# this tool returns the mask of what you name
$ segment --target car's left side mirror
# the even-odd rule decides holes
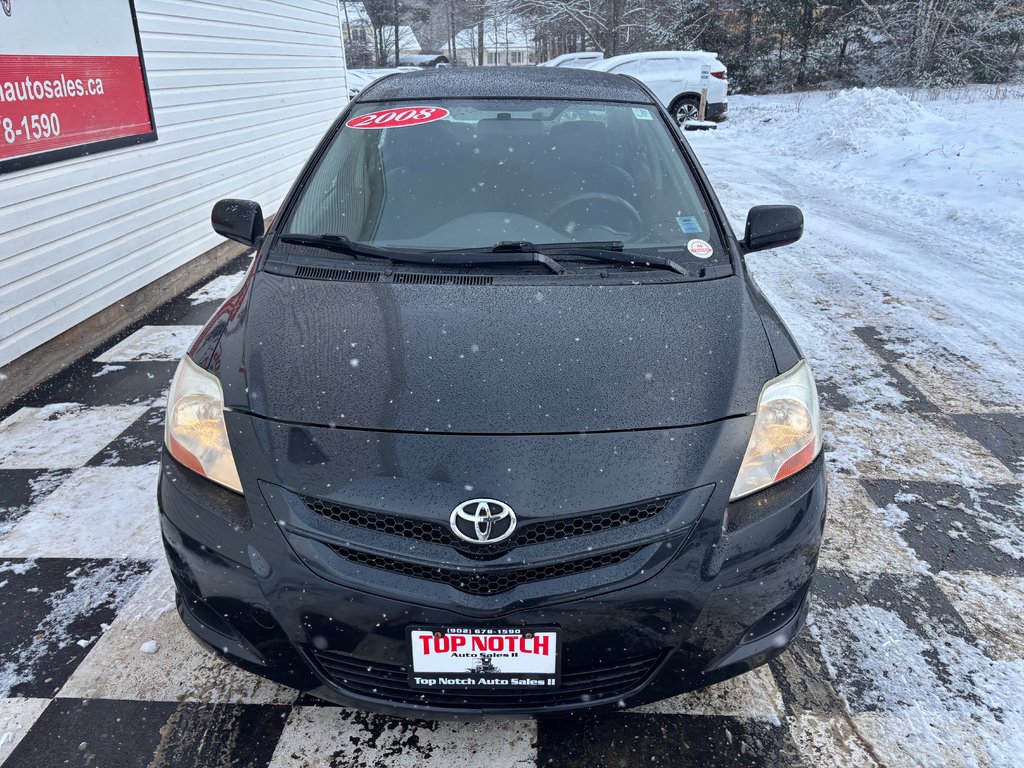
[[[241,243],[248,246],[254,246],[264,236],[265,228],[261,207],[256,201],[235,199],[224,199],[215,203],[211,217],[211,223],[214,231],[224,237]]]
[[[799,207],[788,205],[763,205],[750,208],[746,222],[744,239],[741,243],[743,250],[748,253],[787,245],[798,241],[803,233],[803,215]]]

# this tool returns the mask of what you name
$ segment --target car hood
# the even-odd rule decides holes
[[[217,338],[216,351],[201,337],[196,347],[220,371],[227,406],[284,422],[374,430],[482,434],[544,434],[648,429],[694,425],[753,412],[763,383],[778,374],[763,326],[742,278],[734,277],[688,283],[651,283],[636,285],[554,285],[454,286],[333,282],[254,272],[247,282],[248,301]]]

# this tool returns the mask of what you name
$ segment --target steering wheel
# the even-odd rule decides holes
[[[610,211],[625,215],[629,220],[630,228],[625,230],[616,230],[606,224],[596,224],[591,226],[605,229],[616,234],[637,235],[643,230],[643,221],[639,213],[634,206],[624,199],[616,195],[605,193],[582,193],[573,196],[555,206],[547,216],[549,223],[571,235],[566,226],[574,219],[570,218],[564,227],[559,222],[566,212],[571,211],[574,207],[595,204],[601,205]],[[587,210],[588,218],[594,218],[592,211]]]

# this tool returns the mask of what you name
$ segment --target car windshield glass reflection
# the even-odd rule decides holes
[[[353,242],[397,249],[481,249],[507,240],[546,243],[620,241],[630,250],[654,249],[663,253],[688,253],[705,264],[728,261],[683,157],[667,126],[651,105],[513,100],[440,100],[428,106],[381,102],[359,105],[341,126],[306,186],[283,231],[290,234],[342,236]],[[426,121],[395,126],[395,122],[414,113]],[[385,113],[379,128],[372,116]]]

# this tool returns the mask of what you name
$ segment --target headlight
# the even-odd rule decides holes
[[[169,452],[178,462],[213,481],[239,493],[242,489],[229,443],[224,418],[224,401],[219,379],[202,369],[185,356],[178,366],[170,388],[165,425],[165,444]]]
[[[729,500],[735,500],[774,484],[808,466],[817,456],[821,448],[820,415],[816,388],[810,368],[802,361],[789,371],[765,384],[760,395],[753,430]]]

